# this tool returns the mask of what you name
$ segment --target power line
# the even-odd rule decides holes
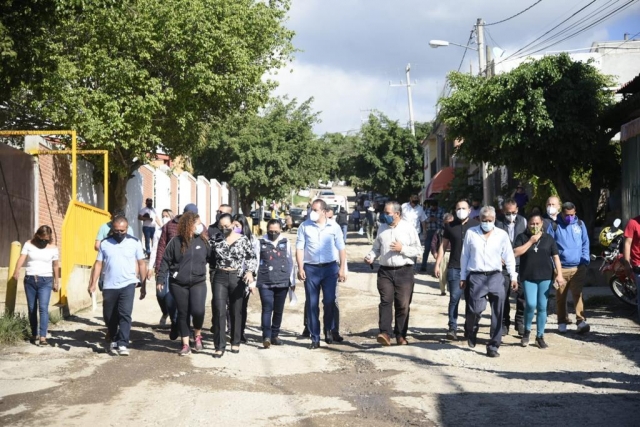
[[[539,0],[534,3],[528,7],[521,11],[505,19],[495,22],[487,24],[484,24],[485,27],[488,26],[496,25],[510,20],[526,12],[541,2],[543,0]]]
[[[475,30],[471,30],[469,38],[466,44],[465,51],[464,49],[463,55],[458,68],[457,71],[459,72],[462,66],[467,52],[471,42],[473,38],[473,35]]]
[[[624,41],[617,46],[613,48],[610,48],[610,50],[604,53],[602,56],[603,57],[607,55],[611,52],[618,49],[623,45],[630,41],[634,41],[634,38],[639,35],[640,35],[640,32],[639,32],[635,34],[628,39]]]

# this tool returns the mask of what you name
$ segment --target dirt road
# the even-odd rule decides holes
[[[228,353],[221,359],[212,359],[211,333],[205,334],[205,352],[181,358],[177,356],[178,344],[168,340],[168,329],[155,327],[160,314],[154,297],[135,302],[131,357],[111,357],[103,349],[104,330],[100,311],[88,311],[58,325],[52,331],[51,347],[40,348],[26,344],[0,350],[0,425],[28,426],[45,424],[55,426],[191,426],[196,425],[251,426],[274,425],[343,426],[435,425],[456,426],[500,425],[637,426],[640,403],[640,327],[630,319],[634,312],[603,297],[587,304],[591,333],[583,337],[575,334],[575,326],[565,335],[555,334],[555,315],[550,315],[546,337],[550,347],[546,350],[520,347],[516,336],[506,337],[497,360],[485,357],[483,342],[488,336],[488,318],[483,319],[478,347],[470,350],[463,341],[444,342],[448,297],[441,297],[434,277],[419,274],[411,311],[410,346],[381,348],[375,341],[378,321],[376,280],[369,267],[359,262],[369,248],[365,239],[350,231],[348,245],[350,275],[339,291],[344,342],[309,352],[306,341],[296,338],[302,327],[303,287],[298,287],[299,305],[286,308],[283,328],[286,346],[261,349],[259,326],[260,298],[251,297],[248,335],[251,340],[237,355]],[[208,311],[206,325],[211,325]]]

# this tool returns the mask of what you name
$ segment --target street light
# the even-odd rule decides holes
[[[430,40],[429,42],[429,46],[433,48],[444,47],[446,47],[450,45],[453,45],[466,48],[477,51],[478,49],[475,48],[470,46],[467,46],[455,43],[442,40]]]

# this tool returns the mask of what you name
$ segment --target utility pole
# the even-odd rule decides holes
[[[488,76],[487,71],[485,51],[484,32],[484,22],[481,18],[477,18],[476,31],[479,65],[479,71],[480,75]],[[491,196],[489,187],[487,166],[486,162],[482,162],[481,167],[483,194],[483,201],[485,205],[489,205],[491,202]]]
[[[413,111],[412,96],[411,88],[412,84],[410,78],[410,67],[411,69],[410,63],[407,65],[405,70],[406,72],[407,84],[401,81],[400,84],[391,84],[391,81],[389,84],[390,87],[406,86],[408,95],[409,115],[409,119],[410,119],[409,123],[411,132],[414,137],[416,136],[415,129],[414,115]]]

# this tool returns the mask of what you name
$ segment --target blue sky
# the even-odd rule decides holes
[[[406,88],[389,86],[389,80],[398,83],[405,78],[405,66],[411,62],[411,80],[418,80],[413,89],[415,119],[420,122],[434,118],[437,95],[444,83],[447,72],[458,67],[465,49],[453,46],[433,50],[427,43],[432,39],[440,39],[465,45],[477,18],[483,18],[487,24],[506,18],[533,4],[536,0],[306,0],[293,0],[288,27],[296,31],[294,45],[300,50],[291,64],[274,77],[281,83],[275,94],[303,100],[314,96],[314,108],[321,113],[322,123],[316,126],[316,133],[356,130],[369,109],[376,109],[403,123],[409,122]],[[543,0],[527,12],[502,24],[486,27],[492,38],[486,37],[489,44],[498,45],[510,55],[593,0]],[[589,47],[593,41],[622,40],[624,32],[634,35],[640,31],[640,0],[611,18],[548,50],[571,49]],[[596,0],[560,30],[600,10],[601,17],[629,0]],[[461,70],[468,71],[471,63],[477,73],[477,52],[468,50]]]

